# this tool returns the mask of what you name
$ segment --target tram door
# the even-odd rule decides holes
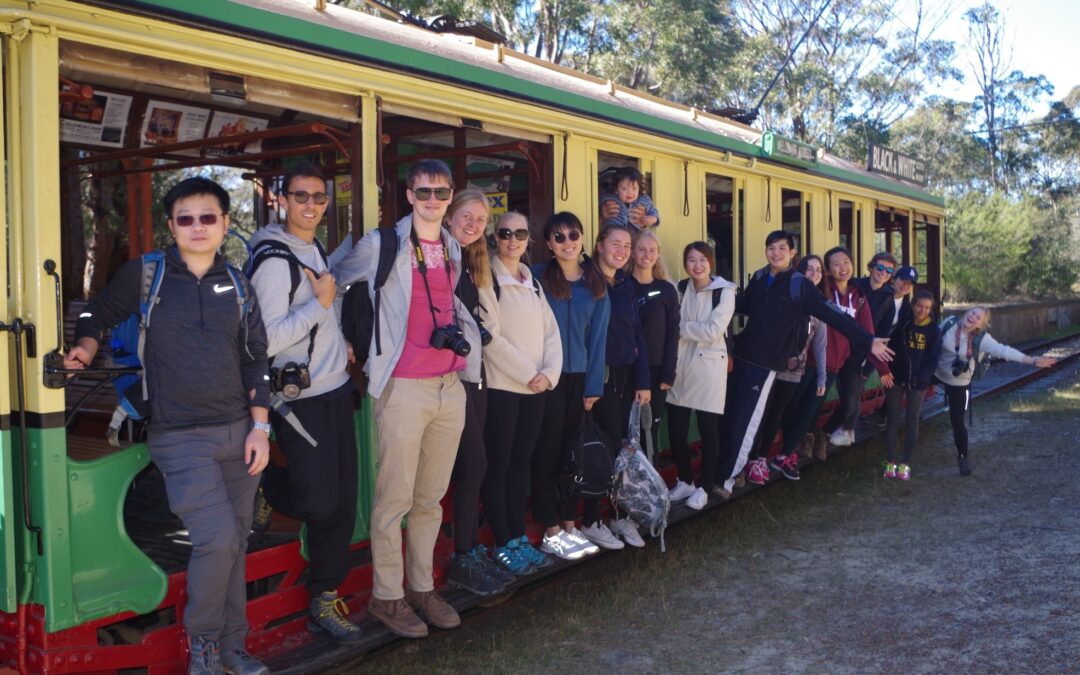
[[[875,252],[888,251],[904,264],[911,259],[908,232],[909,219],[906,212],[901,213],[891,208],[887,210],[878,208],[875,215]]]
[[[13,437],[17,432],[12,423],[11,394],[10,386],[15,364],[12,359],[18,357],[13,347],[14,340],[6,329],[0,336],[3,347],[0,351],[0,426],[0,610],[11,613],[17,610],[15,550],[15,537],[17,517],[14,508],[14,490],[12,458],[16,450],[13,444]],[[12,241],[8,231],[6,196],[11,193],[4,191],[8,183],[7,164],[0,161],[0,237],[8,247]],[[9,295],[12,284],[5,283],[4,301],[0,307],[0,321],[6,327],[10,326],[13,317]],[[5,93],[7,84],[6,79],[0,82],[0,124],[7,125]],[[11,258],[11,251],[6,251],[0,258],[0,279],[8,279],[7,263]],[[4,147],[6,135],[0,129],[0,156],[6,156],[8,150]],[[0,42],[7,52],[7,39]]]
[[[730,178],[713,174],[706,174],[705,200],[706,231],[709,242],[714,248],[717,266],[716,273],[729,280],[737,280],[736,275],[742,273],[741,249],[736,242],[742,240],[742,209],[735,209],[734,181]],[[740,236],[736,238],[737,229]]]

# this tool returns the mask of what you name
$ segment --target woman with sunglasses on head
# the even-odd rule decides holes
[[[965,417],[970,403],[970,384],[982,358],[989,357],[1046,368],[1058,363],[1056,358],[1031,356],[998,342],[988,333],[990,310],[984,307],[972,307],[959,318],[952,316],[941,322],[941,348],[934,376],[944,384],[960,474],[965,476],[971,473],[969,457],[968,436]]]
[[[549,261],[532,267],[533,276],[540,279],[547,300],[558,324],[563,356],[558,384],[546,395],[543,422],[532,460],[532,513],[545,528],[541,549],[545,552],[560,558],[573,560],[600,551],[576,527],[577,497],[563,497],[558,483],[560,459],[566,443],[582,424],[585,412],[591,410],[603,393],[606,341],[610,311],[607,285],[602,274],[588,258],[582,259],[584,229],[579,219],[571,212],[559,212],[548,218],[544,230],[545,243],[554,256]]]
[[[454,553],[448,575],[448,584],[483,596],[501,592],[514,578],[487,557],[487,551],[478,539],[480,493],[487,469],[487,454],[484,443],[484,428],[488,405],[488,388],[482,383],[486,375],[482,368],[479,382],[470,382],[464,371],[460,375],[466,394],[466,420],[461,436],[452,476],[454,493],[453,512]],[[455,293],[483,331],[497,330],[492,324],[498,317],[481,318],[481,293],[491,290],[493,282],[485,238],[490,212],[488,199],[481,190],[467,189],[455,194],[446,214],[445,226],[462,247],[463,273],[456,288]]]
[[[563,364],[562,344],[557,322],[547,301],[527,265],[521,261],[529,246],[529,222],[521,213],[509,212],[501,217],[495,229],[497,253],[491,264],[495,285],[481,289],[481,316],[493,336],[483,350],[488,379],[488,414],[483,435],[488,458],[488,469],[481,491],[485,515],[495,540],[493,560],[515,575],[526,575],[551,564],[551,559],[531,545],[525,533],[526,508],[529,491],[530,463],[543,420],[546,394],[558,384]]]
[[[686,500],[687,506],[698,511],[705,506],[714,487],[716,468],[720,449],[719,440],[721,416],[726,404],[728,361],[732,356],[727,352],[726,333],[735,309],[735,286],[720,276],[714,276],[715,254],[711,245],[698,241],[687,245],[684,250],[684,268],[689,276],[685,288],[680,281],[681,299],[677,370],[674,383],[669,393],[669,435],[673,460],[678,470],[678,480],[669,493],[672,501]],[[690,450],[688,444],[690,416],[694,411],[701,440],[701,461],[698,487],[694,487]]]
[[[629,279],[633,287],[649,359],[652,420],[651,431],[654,449],[659,447],[659,427],[664,415],[666,396],[674,381],[678,351],[680,310],[679,305],[679,296],[661,257],[659,239],[653,230],[647,229],[640,232],[634,242],[632,272]]]
[[[601,229],[594,246],[593,262],[604,277],[610,302],[610,318],[607,329],[605,360],[607,374],[602,396],[596,407],[597,423],[611,441],[615,450],[622,447],[622,440],[626,438],[631,407],[635,401],[645,406],[651,399],[650,374],[645,338],[634,297],[634,286],[623,270],[631,258],[632,236],[629,229],[618,225],[608,225]],[[617,550],[624,547],[623,540],[638,548],[645,544],[632,520],[624,519],[611,521],[615,532],[600,519],[600,498],[584,499],[582,534],[600,547]]]
[[[852,351],[849,341],[836,330],[829,328],[827,351],[830,361],[840,365],[836,374],[839,400],[837,407],[823,429],[826,434],[831,434],[832,445],[845,446],[854,443],[854,431],[861,409],[861,399],[867,377],[863,373],[863,362],[868,359],[879,374],[883,387],[888,388],[893,385],[893,378],[887,364],[874,356]],[[854,266],[850,252],[845,247],[834,247],[825,254],[826,283],[825,290],[826,300],[832,302],[841,311],[852,317],[867,332],[874,333],[873,317],[869,299],[858,286],[852,282]]]

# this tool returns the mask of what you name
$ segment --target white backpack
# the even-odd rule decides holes
[[[631,410],[628,434],[629,441],[620,451],[615,461],[616,475],[613,492],[615,505],[637,523],[648,529],[651,536],[660,538],[661,552],[667,552],[664,538],[670,506],[669,492],[665,482],[653,466],[651,459],[653,453],[651,429],[653,419],[650,408],[646,406],[643,413],[642,407],[636,401]],[[642,419],[645,419],[645,434],[648,454],[641,449]]]

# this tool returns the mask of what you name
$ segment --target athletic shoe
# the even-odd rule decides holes
[[[763,485],[770,479],[770,474],[768,466],[764,458],[759,458],[750,463],[747,479],[750,483],[757,485]]]
[[[506,546],[499,546],[494,549],[492,556],[493,560],[517,576],[526,576],[536,572],[535,568],[516,546],[511,547],[511,543],[517,542],[508,542]]]
[[[518,577],[489,558],[486,546],[479,544],[468,553],[481,565],[488,575],[502,582],[504,586],[514,582]]]
[[[797,453],[792,453],[786,456],[776,456],[772,461],[771,466],[781,472],[784,477],[790,480],[798,481],[800,479],[799,468],[799,461]]]
[[[591,541],[579,530],[575,527],[569,532],[564,531],[572,542],[573,542],[583,551],[586,556],[598,553],[600,549],[596,544]]]
[[[691,496],[686,501],[686,506],[694,510],[699,511],[704,508],[708,501],[708,494],[700,487],[695,489]]]
[[[342,643],[352,643],[363,639],[363,634],[359,626],[346,619],[349,609],[345,602],[339,598],[336,591],[326,591],[318,594],[311,599],[307,626],[308,630],[314,633],[327,633],[336,641]]]
[[[610,530],[627,544],[639,548],[645,547],[645,543],[638,531],[636,523],[629,518],[611,520]]]
[[[842,428],[838,428],[831,435],[829,439],[832,445],[840,447],[852,445],[854,438],[853,433]]]
[[[669,490],[669,500],[673,503],[686,500],[694,493],[695,489],[693,485],[685,483],[680,480],[677,480],[676,485]]]
[[[452,587],[463,589],[479,596],[485,596],[499,593],[505,590],[506,583],[490,575],[484,565],[469,553],[458,553],[453,556],[447,576],[447,583]]]
[[[958,463],[959,471],[961,475],[966,476],[971,474],[971,470],[967,454],[958,455]]]
[[[218,643],[201,637],[189,638],[190,658],[188,671],[189,675],[218,675],[224,672]]]
[[[224,668],[224,672],[234,675],[270,675],[271,671],[265,665],[254,658],[248,652],[241,650],[227,650],[221,653],[221,661]]]
[[[524,535],[517,539],[517,550],[538,570],[551,566],[553,562],[550,557],[533,546],[527,537]]]
[[[595,544],[601,547],[612,550],[618,550],[624,548],[625,544],[615,536],[603,521],[598,521],[594,524],[581,527],[581,532],[584,536]]]
[[[586,555],[585,549],[565,531],[561,531],[553,535],[544,535],[541,544],[541,551],[565,560],[578,560]]]
[[[885,469],[883,476],[887,479],[897,479],[897,465],[892,463],[887,463]]]
[[[902,481],[906,481],[910,480],[911,470],[909,465],[904,464],[900,464],[897,469],[896,474],[897,479]]]

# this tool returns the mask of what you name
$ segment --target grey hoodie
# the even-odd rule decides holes
[[[300,398],[308,398],[329,392],[345,384],[349,377],[346,371],[347,351],[335,306],[324,308],[315,296],[312,285],[303,271],[291,305],[288,300],[291,283],[291,276],[288,260],[271,257],[260,264],[251,280],[259,300],[268,339],[268,354],[273,360],[272,367],[281,367],[290,361],[299,364],[306,363],[310,329],[318,323],[314,349],[310,363],[311,386],[301,392]],[[286,243],[299,261],[321,273],[328,269],[315,245],[286,232],[281,224],[273,223],[256,231],[251,240],[252,248],[269,238]]]

